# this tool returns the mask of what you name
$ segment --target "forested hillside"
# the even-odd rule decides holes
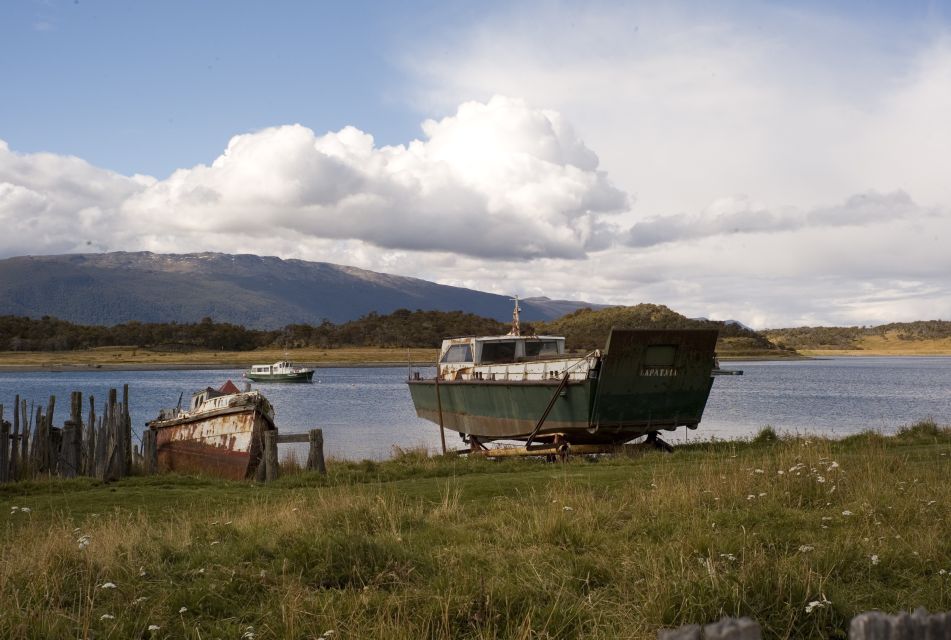
[[[738,356],[746,355],[755,356],[768,355],[777,356],[794,355],[779,347],[762,335],[737,323],[688,318],[662,305],[648,304],[626,307],[612,307],[598,310],[580,309],[554,321],[535,323],[534,327],[540,333],[566,336],[568,348],[587,349],[602,348],[612,327],[631,328],[710,328],[719,330],[718,352]]]
[[[863,350],[862,342],[870,338],[889,339],[910,342],[930,340],[942,340],[951,338],[951,321],[931,320],[902,323],[891,323],[868,327],[804,327],[766,330],[761,332],[775,343],[797,350]]]
[[[118,345],[166,351],[212,350],[219,351],[246,351],[258,348],[347,347],[438,347],[443,338],[451,336],[504,334],[510,329],[508,324],[469,313],[399,309],[388,315],[370,313],[357,320],[336,324],[326,321],[318,325],[294,324],[275,330],[251,329],[206,318],[196,323],[122,323],[109,327],[73,324],[50,317],[35,319],[0,315],[0,351],[65,351]],[[784,355],[777,347],[758,334],[737,324],[689,319],[662,306],[644,304],[633,307],[617,307],[599,310],[582,309],[553,322],[522,325],[526,331],[566,336],[569,349],[590,349],[603,347],[611,326],[630,328],[714,328],[720,332],[719,351],[733,355]]]

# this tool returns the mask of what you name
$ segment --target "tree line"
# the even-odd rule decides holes
[[[400,309],[386,315],[372,312],[359,319],[340,324],[323,321],[316,325],[294,324],[275,330],[253,329],[205,318],[195,323],[146,323],[133,321],[110,326],[76,324],[48,316],[36,319],[18,316],[0,316],[0,351],[66,351],[112,346],[130,346],[170,351],[213,350],[226,351],[247,351],[265,347],[291,348],[302,347],[329,348],[363,346],[404,347],[438,347],[445,336],[452,335],[480,335],[506,333],[508,326],[494,320],[459,311],[444,312]]]

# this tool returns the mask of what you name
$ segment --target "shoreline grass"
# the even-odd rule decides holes
[[[0,486],[0,512],[7,516],[0,559],[0,595],[5,605],[0,627],[2,637],[291,638],[653,638],[658,628],[748,614],[762,623],[766,637],[844,637],[849,618],[864,610],[951,609],[951,430],[925,421],[889,437],[871,432],[839,440],[780,436],[766,430],[750,441],[697,443],[678,447],[673,454],[651,453],[637,457],[581,458],[564,463],[431,457],[420,451],[399,452],[389,461],[330,462],[327,476],[294,472],[267,486],[192,477],[166,476],[127,479],[107,486],[89,479],[40,481]]]

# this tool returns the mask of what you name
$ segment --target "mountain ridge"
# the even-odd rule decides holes
[[[374,312],[387,314],[399,308],[448,311],[461,310],[506,322],[512,315],[511,297],[343,265],[258,255],[209,252],[182,254],[161,254],[143,251],[13,257],[0,260],[0,314],[34,317],[51,316],[76,323],[110,325],[125,322],[195,322],[205,318],[268,330],[295,323],[344,322]],[[608,305],[536,297],[520,301],[525,321],[550,320],[583,307],[602,308]]]

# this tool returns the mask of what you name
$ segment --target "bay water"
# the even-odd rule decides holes
[[[713,438],[722,439],[749,437],[768,424],[778,431],[839,437],[869,429],[887,433],[925,419],[951,425],[951,357],[854,357],[791,361],[725,362],[722,367],[745,370],[743,375],[717,377],[700,427],[695,431],[681,430],[661,436],[671,443]],[[349,459],[383,459],[391,456],[396,448],[425,447],[436,452],[439,446],[439,427],[416,416],[406,383],[407,367],[318,368],[313,384],[257,384],[275,407],[277,425],[282,433],[300,433],[316,427],[323,428],[327,456]],[[133,431],[138,435],[162,407],[175,407],[181,394],[183,406],[187,406],[192,392],[209,386],[218,387],[230,378],[242,387],[242,370],[73,371],[57,372],[0,372],[0,401],[8,418],[16,393],[30,402],[45,404],[51,394],[57,397],[54,423],[60,426],[67,416],[70,391],[81,391],[84,396],[84,417],[88,412],[88,395],[94,395],[99,414],[109,390],[129,383]],[[449,448],[462,448],[458,435],[447,430]],[[423,376],[432,376],[433,369],[421,368]]]

